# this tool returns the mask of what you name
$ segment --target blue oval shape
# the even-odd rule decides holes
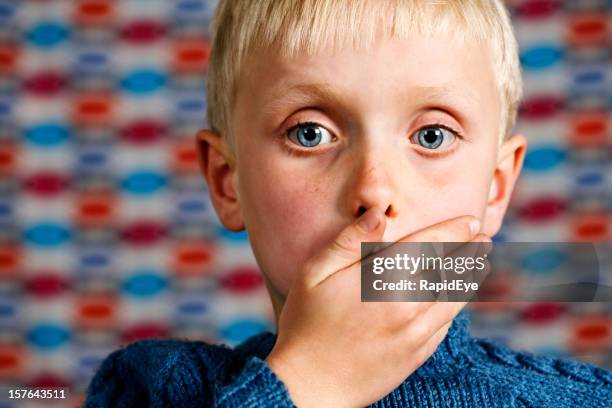
[[[6,303],[0,303],[0,320],[9,318],[14,317],[17,315],[17,310],[15,305],[14,304]]]
[[[221,328],[219,334],[223,340],[231,342],[241,342],[252,336],[267,330],[271,330],[269,324],[259,319],[238,319]]]
[[[592,68],[590,69],[585,69],[575,74],[573,78],[574,82],[578,85],[586,85],[591,86],[602,85],[605,81],[606,77],[604,69],[598,68]]]
[[[71,132],[69,128],[63,125],[59,124],[47,123],[49,124],[40,124],[25,130],[25,138],[32,143],[40,146],[49,147],[58,145],[64,143],[71,136]]]
[[[72,234],[70,228],[67,226],[55,223],[42,223],[33,226],[25,230],[24,239],[29,243],[46,247],[52,247],[61,245],[70,240]]]
[[[192,22],[199,20],[204,24],[208,25],[213,11],[210,3],[199,0],[190,0],[188,1],[181,1],[176,3],[174,14],[174,18],[177,20],[188,20]],[[178,21],[174,23],[180,22]]]
[[[150,272],[141,272],[128,277],[122,284],[122,290],[128,294],[137,297],[149,297],[157,294],[166,289],[168,282],[167,278],[158,274]]]
[[[92,167],[97,168],[102,166],[108,163],[107,152],[99,151],[88,151],[82,153],[79,158],[80,163],[84,168],[88,168]]]
[[[57,45],[64,41],[69,37],[70,33],[69,27],[63,24],[54,22],[44,22],[34,25],[30,31],[26,33],[26,37],[29,42],[37,46],[45,48],[52,47]]]
[[[188,13],[200,12],[204,10],[204,5],[203,5],[201,0],[200,1],[196,0],[186,0],[182,1],[179,1],[176,5],[177,10]]]
[[[0,218],[10,218],[13,213],[13,211],[12,202],[11,202],[7,200],[0,200]]]
[[[87,51],[82,53],[78,57],[78,61],[81,65],[88,66],[98,67],[107,63],[109,58],[103,52],[91,51]]]
[[[184,315],[198,316],[204,314],[208,312],[209,308],[208,304],[204,301],[195,299],[191,299],[186,301],[180,302],[178,303],[177,307],[179,314]]]
[[[12,112],[12,106],[9,100],[0,100],[0,118],[6,118],[10,116]]]
[[[178,203],[178,209],[179,213],[185,214],[192,215],[200,214],[207,211],[209,207],[208,202],[208,198],[203,195],[195,195],[190,197],[181,198]]]
[[[109,266],[111,262],[110,257],[110,253],[96,252],[84,254],[79,259],[81,266],[88,268],[97,268]]]
[[[520,60],[523,67],[527,69],[538,70],[551,67],[559,63],[564,57],[564,50],[558,46],[550,45],[538,45],[530,48],[521,53]]]
[[[536,172],[545,171],[550,170],[565,161],[567,157],[567,151],[558,147],[550,146],[543,147],[535,148],[526,153],[524,161],[524,166],[526,170]]]
[[[205,109],[206,105],[205,101],[197,98],[193,98],[191,99],[187,99],[179,100],[177,104],[177,108],[181,111],[201,112]]]
[[[589,171],[591,172],[586,172],[576,175],[576,182],[579,186],[590,187],[600,185],[605,182],[605,178],[603,173],[598,171]]]
[[[15,11],[16,9],[15,5],[8,1],[3,1],[1,2],[0,3],[0,22],[4,24],[8,23],[13,16],[15,15]]]
[[[29,342],[37,347],[46,349],[55,348],[67,342],[71,338],[71,333],[69,329],[59,325],[47,323],[43,323],[33,327],[28,331],[26,336]]]
[[[154,193],[164,187],[167,183],[167,179],[162,174],[152,171],[138,171],[126,176],[120,183],[122,189],[129,193],[141,195]]]
[[[148,70],[137,70],[126,75],[120,82],[120,86],[123,90],[134,93],[140,94],[153,92],[158,90],[166,84],[167,80],[166,76],[160,72]]]
[[[552,248],[550,249],[546,249],[536,250],[529,253],[522,259],[521,264],[525,270],[538,274],[547,273],[553,271],[562,265],[567,259],[567,255],[563,252]]]

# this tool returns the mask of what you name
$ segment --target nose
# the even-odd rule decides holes
[[[397,196],[398,196],[397,186],[394,181],[395,172],[393,170],[393,163],[388,154],[381,150],[376,150],[371,149],[361,153],[359,158],[354,161],[355,165],[352,178],[349,189],[349,209],[356,219],[368,209],[375,206],[384,211],[386,216],[390,218],[395,218],[399,212]]]

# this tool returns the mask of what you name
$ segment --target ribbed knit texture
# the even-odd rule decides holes
[[[223,345],[211,345],[201,341],[148,339],[137,341],[110,354],[103,362],[89,385],[85,407],[294,407],[286,387],[264,361],[276,341],[276,334],[266,332],[250,338],[233,349]],[[612,372],[591,365],[568,360],[536,356],[529,353],[513,351],[502,345],[488,340],[471,338],[468,333],[468,312],[462,312],[454,321],[444,341],[427,361],[392,392],[370,407],[612,407]]]

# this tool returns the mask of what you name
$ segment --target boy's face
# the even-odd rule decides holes
[[[225,166],[227,171],[211,171],[207,177],[214,205],[224,225],[233,230],[247,229],[255,256],[265,276],[274,301],[285,297],[296,274],[305,261],[333,241],[340,231],[360,216],[360,207],[389,209],[384,241],[394,241],[412,232],[453,217],[470,214],[481,218],[483,232],[493,236],[499,229],[515,179],[520,170],[526,141],[519,134],[499,147],[500,107],[489,52],[485,45],[473,43],[461,45],[450,38],[430,38],[415,36],[409,40],[381,40],[369,50],[325,51],[313,57],[282,59],[278,55],[258,53],[248,61],[239,85],[233,119],[237,166]],[[220,168],[225,162],[216,149],[209,152],[210,163]],[[213,134],[205,132],[200,138],[213,141]],[[315,122],[289,131],[297,123]],[[457,136],[439,125],[458,131],[462,136]]]

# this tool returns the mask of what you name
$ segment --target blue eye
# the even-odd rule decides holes
[[[301,123],[288,131],[289,138],[304,147],[312,147],[324,142],[328,142],[332,140],[332,136],[328,130],[321,126],[315,123]]]
[[[445,147],[453,142],[456,136],[454,132],[440,125],[434,125],[436,126],[431,126],[420,129],[415,135],[417,139],[417,143],[423,147],[430,150],[439,149],[443,145]]]

